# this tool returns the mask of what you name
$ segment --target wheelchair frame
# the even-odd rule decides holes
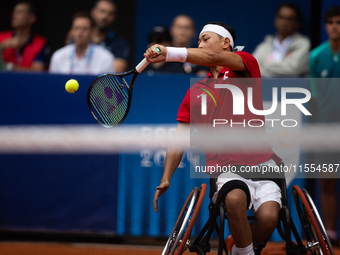
[[[324,227],[320,216],[314,203],[307,190],[303,189],[301,190],[297,185],[293,186],[293,194],[294,200],[300,221],[306,240],[303,242],[292,219],[288,205],[287,192],[285,179],[281,179],[282,203],[282,208],[280,209],[277,230],[282,239],[286,242],[286,255],[299,254],[307,254],[308,250],[312,254],[317,254],[334,255],[333,249]],[[200,255],[204,255],[210,251],[210,238],[215,230],[219,238],[218,255],[222,255],[224,250],[227,255],[224,233],[225,221],[227,217],[224,203],[216,204],[210,202],[209,209],[209,217],[205,224],[193,242],[190,241],[190,235],[196,219],[201,207],[207,188],[207,184],[202,184],[200,188],[195,187],[191,192],[186,202],[183,207],[164,249],[161,255],[171,255],[175,254],[180,255],[187,249]],[[255,248],[255,255],[260,254],[269,238]],[[248,216],[248,220],[254,220],[255,216]],[[292,233],[295,238],[296,242],[292,241]],[[219,215],[219,225],[217,217]]]

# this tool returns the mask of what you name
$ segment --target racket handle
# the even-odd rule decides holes
[[[145,57],[136,67],[137,68],[135,68],[138,73],[140,73],[147,67],[149,63],[146,59]]]

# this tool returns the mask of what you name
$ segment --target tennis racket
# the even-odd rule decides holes
[[[123,73],[107,73],[100,76],[94,80],[88,90],[87,97],[87,104],[92,115],[99,124],[107,128],[116,126],[122,123],[127,116],[131,105],[133,87],[137,77],[147,66],[150,63],[144,58],[134,69]],[[128,76],[133,76],[129,85],[125,78]],[[159,48],[155,46],[155,50],[158,54],[161,52]]]

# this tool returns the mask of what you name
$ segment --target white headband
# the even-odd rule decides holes
[[[209,24],[204,26],[200,34],[200,35],[204,32],[213,32],[223,37],[224,38],[228,37],[230,41],[230,45],[234,48],[234,41],[232,36],[228,30],[223,27],[219,25],[211,24]]]

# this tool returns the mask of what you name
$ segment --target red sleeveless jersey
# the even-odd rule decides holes
[[[263,110],[262,89],[262,85],[261,76],[258,64],[256,60],[251,54],[244,52],[236,52],[242,59],[245,65],[251,74],[251,78],[244,78],[239,73],[223,67],[220,72],[217,79],[213,78],[210,71],[207,78],[196,83],[189,89],[178,111],[177,120],[189,123],[199,124],[200,128],[211,128],[214,119],[223,119],[229,123],[237,123],[236,128],[246,126],[249,121],[253,125],[261,126],[265,121],[264,116],[260,116],[253,113],[249,110],[247,102],[248,88],[252,87],[253,107],[258,110]],[[247,144],[245,141],[244,148],[244,153],[206,153],[206,165],[222,165],[226,166],[231,165],[256,165],[272,159],[278,164],[282,161],[272,150],[270,144],[265,144],[264,151],[251,153],[247,151]],[[245,99],[243,105],[244,113],[236,116],[233,111],[233,103],[234,99],[232,94],[228,89],[216,88],[214,84],[232,84],[243,94]],[[202,110],[202,103],[201,98],[203,94],[206,94],[207,106],[207,112],[204,116],[201,112]],[[265,126],[253,128],[260,133],[265,132]],[[220,125],[219,128],[228,129],[227,125]],[[248,125],[246,128],[250,128]]]

